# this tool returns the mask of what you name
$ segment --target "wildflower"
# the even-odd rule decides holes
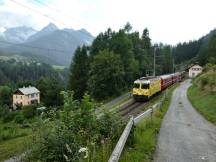
[[[69,153],[72,153],[72,151],[68,144],[66,144],[66,148]]]
[[[83,147],[79,149],[79,153],[80,153],[84,152],[85,154],[84,158],[86,159],[88,156],[88,148],[87,147]]]
[[[69,161],[68,157],[64,154],[63,155],[66,161]]]
[[[104,144],[105,143],[103,139],[101,140],[101,144]]]

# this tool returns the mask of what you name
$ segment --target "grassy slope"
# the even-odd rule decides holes
[[[0,161],[2,161],[10,158],[16,155],[18,155],[24,152],[25,150],[25,146],[27,145],[27,141],[29,141],[30,137],[31,136],[23,136],[25,137],[20,137],[5,141],[0,143]]]
[[[208,120],[216,125],[216,94],[213,95],[213,94],[203,91],[200,90],[196,85],[192,85],[188,90],[188,97],[192,104],[198,111],[199,112]]]
[[[13,122],[6,123],[0,122],[0,161],[6,160],[15,155],[22,153],[25,145],[29,138],[29,134],[31,134],[31,129],[29,128],[21,128],[20,125],[17,124]]]
[[[188,97],[192,104],[197,110],[199,112],[208,120],[216,125],[216,65],[211,64],[207,64],[204,68],[202,73],[197,76],[197,77],[193,79],[193,85],[189,88],[187,93]]]
[[[152,122],[150,118],[146,119],[143,119],[137,126],[134,131],[134,138],[133,140],[128,142],[128,145],[124,151],[123,155],[121,157],[120,161],[123,162],[147,162],[152,160],[154,155],[157,143],[157,137],[162,121],[163,117],[165,114],[170,104],[172,92],[179,85],[175,85],[169,89],[167,94],[167,98],[163,105],[162,110],[158,110],[154,113]]]

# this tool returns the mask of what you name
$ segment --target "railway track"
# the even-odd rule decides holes
[[[126,118],[130,116],[131,115],[135,115],[139,112],[141,111],[138,111],[144,108],[142,107],[148,103],[149,102],[137,102],[133,100],[132,101],[120,107],[115,113],[116,113],[123,117],[124,118]]]
[[[135,100],[131,99],[129,99],[129,100],[119,106],[118,108],[112,109],[109,110],[110,113],[117,114],[123,118],[124,119],[128,119],[131,115],[136,116],[140,114],[145,109],[144,106],[149,104],[150,101],[142,102],[136,102]],[[98,118],[99,118],[103,115],[103,111],[99,109],[96,109],[95,112]],[[153,101],[159,97],[161,95],[157,94],[150,100]]]
[[[125,104],[120,107],[114,112],[116,113],[123,117],[124,119],[128,119],[131,115],[135,116],[139,114],[144,110],[144,106],[149,104],[150,101],[154,101],[155,100],[159,97],[161,93],[157,94],[149,101],[141,102],[136,102],[135,100],[131,100],[131,101]]]

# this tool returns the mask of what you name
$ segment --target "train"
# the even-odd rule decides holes
[[[160,92],[163,91],[170,86],[182,80],[182,72],[177,72],[175,73],[169,74],[153,77],[142,77],[134,81],[132,93],[133,97],[135,101],[148,101],[151,97]]]

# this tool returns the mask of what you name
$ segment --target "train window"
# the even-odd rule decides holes
[[[140,88],[140,84],[134,84],[134,88]]]
[[[144,89],[149,89],[149,84],[142,84],[141,88]]]

